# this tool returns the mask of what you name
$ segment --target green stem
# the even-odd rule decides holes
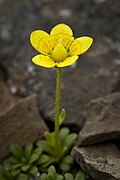
[[[57,72],[56,83],[56,96],[55,111],[55,134],[56,144],[58,144],[58,140],[59,128],[59,121],[60,107],[60,96],[61,82],[61,68],[57,68]]]

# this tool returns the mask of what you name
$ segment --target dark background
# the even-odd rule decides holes
[[[55,81],[55,69],[46,69],[41,67],[37,67],[31,62],[31,58],[37,53],[30,45],[29,37],[31,32],[37,29],[42,29],[48,32],[50,31],[52,27],[59,23],[67,23],[73,30],[75,38],[85,35],[91,36],[94,40],[94,43],[88,52],[82,55],[78,61],[72,66],[63,69],[63,75],[61,99],[61,106],[66,108],[67,114],[65,124],[78,128],[82,126],[84,111],[88,102],[92,99],[104,96],[112,92],[120,91],[120,0],[53,0],[0,0],[0,110],[1,112],[5,111],[18,101],[18,100],[34,93],[38,94],[38,105],[41,116],[48,122],[54,118]]]

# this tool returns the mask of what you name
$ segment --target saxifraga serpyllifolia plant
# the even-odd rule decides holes
[[[85,36],[74,39],[72,30],[71,29],[68,25],[64,24],[58,24],[51,30],[50,34],[42,30],[37,30],[32,32],[30,38],[31,43],[34,48],[40,53],[32,58],[32,62],[37,65],[40,66],[47,68],[55,68],[57,72],[56,85],[56,91],[55,112],[55,125],[54,132],[50,133],[51,132],[46,132],[45,135],[46,140],[40,141],[36,144],[39,146],[42,146],[44,150],[45,153],[47,153],[46,158],[48,158],[48,162],[46,159],[46,163],[41,167],[41,170],[43,170],[51,164],[54,163],[58,163],[58,161],[60,166],[59,168],[64,171],[68,172],[70,169],[72,162],[73,164],[73,160],[72,156],[68,155],[69,152],[71,148],[74,144],[77,137],[76,133],[69,134],[69,130],[70,129],[66,128],[60,130],[60,126],[63,122],[65,118],[65,109],[60,110],[60,101],[61,77],[61,71],[63,67],[69,66],[76,62],[80,55],[87,51],[91,45],[93,41],[92,37]]]

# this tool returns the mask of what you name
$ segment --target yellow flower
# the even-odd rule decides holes
[[[37,51],[41,53],[32,58],[32,61],[37,65],[42,66],[48,68],[59,67],[63,67],[72,65],[79,57],[78,55],[79,55],[87,51],[91,45],[93,41],[94,40],[90,37],[85,36],[78,38],[74,39],[72,30],[71,29],[68,25],[64,24],[58,24],[51,30],[50,35],[44,31],[42,30],[37,30],[32,32],[30,36],[30,40],[32,45]]]

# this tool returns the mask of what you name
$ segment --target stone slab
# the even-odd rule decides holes
[[[77,144],[81,146],[86,145],[93,144],[101,142],[108,140],[120,138],[120,93],[112,93],[107,96],[100,98],[92,100],[88,103],[88,105],[86,109],[86,112],[84,116],[84,120],[85,122],[83,127],[79,134],[78,140]]]
[[[72,151],[72,154],[75,158],[77,162],[86,173],[95,180],[120,180],[120,150],[113,144],[109,144],[105,143],[107,144],[96,145],[87,147],[79,147],[81,148],[74,147]]]
[[[44,133],[47,129],[47,128],[42,118],[40,117],[39,112],[37,106],[37,97],[36,95],[32,95],[32,96],[26,98],[22,100],[8,110],[3,113],[0,114],[0,159],[4,158],[9,152],[10,145],[15,143],[19,144],[23,146],[29,143],[32,143],[44,137]]]

